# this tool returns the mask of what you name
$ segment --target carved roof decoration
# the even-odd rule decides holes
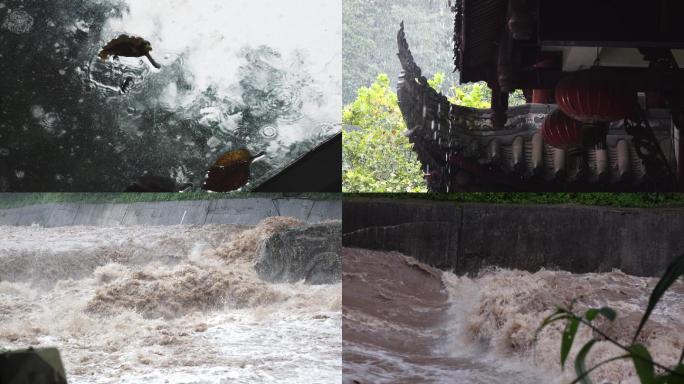
[[[451,104],[446,97],[429,86],[427,80],[414,60],[405,37],[403,25],[398,34],[399,56],[403,70],[398,86],[399,105],[408,127],[407,134],[423,167],[430,191],[447,192],[461,190],[525,190],[529,191],[578,190],[652,190],[653,181],[624,127],[627,122],[615,122],[610,125],[606,150],[590,149],[578,157],[544,143],[540,130],[544,118],[557,107],[552,104],[529,104],[509,108],[505,125],[501,127],[492,127],[492,110],[470,108]],[[647,118],[671,167],[676,163],[671,137],[673,130],[672,120],[667,110],[651,110]],[[463,6],[465,0],[459,0],[454,7]]]

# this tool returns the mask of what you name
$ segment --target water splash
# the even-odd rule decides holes
[[[303,224],[295,219],[277,217],[267,219],[255,227],[227,225],[106,228],[84,227],[45,228],[37,227],[0,227],[0,347],[18,348],[29,346],[59,346],[70,383],[170,382],[235,383],[271,382],[294,383],[327,383],[340,381],[341,327],[341,284],[314,286],[300,284],[266,284],[258,278],[252,267],[258,243],[274,231]]]
[[[29,33],[32,29],[34,23],[34,19],[30,14],[23,10],[20,9],[9,13],[2,24],[2,28],[16,34],[24,34]]]
[[[547,328],[539,334],[538,344],[533,343],[536,330],[542,320],[552,312],[556,305],[567,305],[575,298],[580,298],[574,306],[579,313],[590,307],[609,306],[617,310],[618,319],[612,324],[598,323],[609,336],[622,341],[629,340],[641,317],[656,279],[631,276],[618,271],[608,273],[574,274],[568,272],[542,270],[535,273],[512,270],[491,269],[471,278],[437,270],[398,253],[345,249],[343,269],[345,328],[345,382],[351,382],[355,378],[377,382],[480,383],[565,383],[574,379],[572,370],[561,371],[559,364],[559,351],[562,329],[560,324]],[[680,305],[684,299],[684,283],[678,283],[664,298],[652,316],[639,341],[646,345],[657,359],[672,367],[676,363],[684,345],[684,308]],[[597,382],[639,383],[630,360],[608,365],[596,371],[592,377]],[[598,342],[587,359],[589,365],[622,352],[606,342]],[[592,337],[590,329],[582,328],[577,335],[576,345],[569,358],[573,360],[581,345]]]

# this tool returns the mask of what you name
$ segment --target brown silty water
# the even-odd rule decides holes
[[[558,362],[562,325],[551,326],[540,333],[538,341],[534,343],[535,332],[543,319],[554,311],[556,305],[566,305],[578,297],[575,307],[580,314],[590,307],[610,306],[619,313],[615,323],[596,322],[607,334],[625,343],[629,342],[645,308],[651,291],[658,279],[629,276],[619,271],[597,274],[573,274],[568,272],[543,270],[534,273],[512,270],[494,269],[483,271],[471,279],[435,269],[399,253],[345,248],[343,252],[343,382],[350,383],[565,383],[574,380],[572,362],[580,347],[593,336],[589,329],[581,327],[569,358],[570,366],[563,372]],[[676,284],[657,307],[639,340],[647,346],[657,361],[674,366],[684,346],[684,282]],[[596,383],[638,383],[630,361],[621,361],[598,370],[592,377]],[[588,357],[588,365],[618,354],[620,350],[605,342],[599,342]]]
[[[0,347],[55,346],[60,349],[70,383],[175,382],[191,383],[328,382],[340,380],[341,358],[341,284],[311,286],[303,283],[271,284],[259,279],[253,267],[259,243],[274,232],[304,224],[293,218],[276,217],[267,219],[254,227],[227,225],[102,228],[90,227],[43,228],[39,227],[0,227]]]

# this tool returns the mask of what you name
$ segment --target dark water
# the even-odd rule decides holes
[[[418,262],[411,258],[397,253],[377,252],[354,249],[346,249],[344,253],[343,276],[343,377],[345,383],[503,383],[538,383],[540,379],[521,366],[506,366],[482,358],[476,354],[461,353],[454,350],[454,331],[450,324],[452,303],[442,281],[442,272]],[[462,344],[462,352],[469,348]]]
[[[572,369],[560,370],[559,355],[562,326],[550,327],[539,333],[536,344],[533,338],[540,323],[558,305],[566,305],[578,298],[575,307],[580,314],[590,307],[608,306],[617,310],[618,316],[614,323],[596,323],[612,338],[628,343],[638,324],[656,279],[631,276],[618,271],[607,273],[573,274],[568,272],[542,270],[535,273],[512,270],[485,270],[473,279],[434,269],[402,254],[355,249],[343,249],[343,378],[345,383],[568,383],[574,379]],[[676,363],[684,345],[684,283],[674,285],[658,305],[638,340],[648,347],[655,359],[671,366]],[[619,361],[597,370],[591,377],[598,383],[639,383],[630,361]],[[589,366],[622,353],[608,342],[597,342],[587,360]],[[580,328],[569,358],[572,362],[580,347],[593,337],[589,328]]]
[[[291,28],[300,31],[277,40],[271,36],[309,15],[296,14],[284,19],[279,16],[284,7],[265,6],[266,0],[244,4],[205,0],[200,1],[170,0],[160,5],[136,0],[0,0],[0,191],[121,191],[145,173],[201,185],[208,166],[223,152],[245,147],[255,152],[266,151],[266,157],[254,162],[250,189],[338,131],[340,82],[336,56],[310,54],[324,45],[333,46],[335,31],[342,28],[333,19],[319,40],[297,41],[307,31],[320,27],[310,23]],[[96,59],[103,44],[122,33],[137,34],[152,42],[152,55],[163,67],[157,71],[145,58]],[[236,13],[230,5],[242,7],[243,13]],[[259,23],[273,19],[267,29]],[[249,32],[236,36],[242,30]]]

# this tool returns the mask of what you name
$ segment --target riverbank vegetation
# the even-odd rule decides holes
[[[334,193],[253,193],[245,192],[223,193],[190,192],[186,193],[3,193],[0,197],[0,209],[5,209],[33,205],[55,203],[74,203],[83,204],[128,203],[174,201],[187,201],[210,200],[257,197],[262,198],[278,198],[287,197],[320,200],[339,200],[342,195]]]
[[[350,195],[349,197],[361,197],[407,199],[420,199],[440,201],[451,201],[461,203],[525,204],[571,204],[595,206],[607,206],[625,208],[657,208],[680,207],[684,206],[684,194],[674,193],[615,193],[609,192],[555,193],[507,192],[460,192],[451,194],[437,193],[424,194],[420,193],[411,194],[401,193],[363,193]]]

